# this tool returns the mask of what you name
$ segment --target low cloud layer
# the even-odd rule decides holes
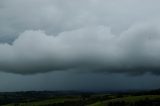
[[[0,22],[2,23],[0,26],[0,35],[1,39],[0,48],[0,70],[2,71],[14,73],[25,74],[41,73],[50,71],[65,70],[74,70],[94,72],[103,72],[124,73],[136,75],[148,72],[154,74],[160,74],[160,23],[158,12],[160,9],[158,5],[158,1],[143,1],[134,0],[136,1],[126,0],[119,1],[105,0],[93,0],[81,1],[69,0],[69,2],[57,0],[16,0],[11,1],[7,0],[2,0],[0,7]]]
[[[0,47],[0,69],[5,71],[25,74],[51,71],[58,70],[66,70],[73,69],[102,72],[106,71],[107,72],[122,72],[133,73],[137,74],[147,72],[158,73],[160,68],[160,53],[159,55],[160,49],[159,45],[160,43],[160,32],[159,28],[155,25],[147,25],[141,24],[143,25],[136,25],[130,28],[126,31],[120,35],[116,35],[111,32],[111,29],[105,26],[88,27],[66,32],[63,32],[56,36],[48,35],[44,32],[39,30],[37,31],[25,31],[14,41],[12,45],[8,44],[1,44]]]

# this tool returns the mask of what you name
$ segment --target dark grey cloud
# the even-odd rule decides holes
[[[71,0],[67,1],[63,0],[16,0],[11,1],[9,0],[2,0],[0,7],[0,36],[1,40],[0,49],[0,70],[7,72],[23,74],[30,74],[61,70],[77,70],[93,72],[103,72],[126,73],[134,75],[142,74],[147,72],[155,74],[159,74],[160,64],[160,32],[159,21],[160,15],[157,14],[160,9],[158,5],[159,1],[143,0],[142,1],[134,0],[136,1],[126,0],[119,1],[107,0],[85,0],[79,1]]]
[[[160,77],[158,76],[153,76],[149,74],[145,74],[140,76],[135,76],[133,77],[127,76],[123,74],[108,74],[98,73],[100,74],[94,73],[84,73],[86,74],[80,73],[73,73],[76,71],[53,71],[55,72],[43,73],[45,74],[27,75],[22,75],[7,73],[0,72],[0,78],[1,76],[0,85],[1,83],[0,91],[18,91],[37,90],[75,90],[94,91],[106,91],[121,90],[146,89],[155,89],[160,88],[160,83],[159,85],[160,79]]]

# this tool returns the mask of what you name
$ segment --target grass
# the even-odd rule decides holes
[[[160,95],[142,95],[138,96],[130,95],[124,95],[120,97],[116,95],[103,95],[99,94],[101,95],[93,95],[90,97],[89,98],[89,99],[94,100],[95,98],[104,97],[102,96],[107,96],[110,98],[106,100],[107,99],[99,100],[101,99],[96,99],[93,104],[87,105],[88,106],[109,106],[107,105],[111,102],[114,103],[118,102],[123,101],[129,104],[137,102],[141,100],[160,100]],[[2,106],[35,106],[51,105],[58,103],[70,102],[74,102],[78,103],[82,101],[80,100],[83,100],[81,96],[61,96],[59,97],[58,97],[51,99],[44,100],[31,102],[31,101],[20,103],[17,104],[19,105],[17,105],[14,103],[9,104],[5,105]]]
[[[102,102],[97,102],[95,103],[87,106],[104,106],[106,105]]]
[[[23,103],[19,103],[20,106],[34,106],[47,105],[57,103],[64,103],[66,101],[77,101],[81,99],[79,98],[59,98],[57,99],[50,99],[41,101],[29,102]],[[15,104],[8,104],[6,105],[2,105],[5,106],[15,106]]]
[[[144,95],[140,96],[130,96],[119,98],[117,98],[113,99],[100,102],[101,101],[92,104],[87,106],[107,106],[108,103],[111,102],[124,101],[128,103],[132,103],[137,101],[146,99],[146,98],[151,100],[158,99],[160,100],[160,95]]]

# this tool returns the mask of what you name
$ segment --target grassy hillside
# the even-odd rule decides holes
[[[110,93],[104,92],[95,93],[79,92],[50,92],[44,91],[38,92],[40,91],[22,92],[16,92],[4,93],[0,93],[0,106],[160,106],[160,94],[159,90],[155,90],[157,91],[152,91],[128,92],[114,92]]]
[[[58,104],[66,102],[70,102],[77,101],[80,99],[78,98],[60,98],[56,99],[51,99],[39,101],[32,102],[18,103],[13,103],[5,105],[2,106],[16,106],[14,105],[23,106],[42,106],[49,105]]]
[[[95,103],[88,105],[89,106],[111,106],[109,105],[114,104],[118,103],[116,104],[123,103],[125,104],[123,105],[130,106],[132,103],[132,105],[138,102],[143,101],[147,102],[148,101],[154,101],[155,102],[156,100],[157,104],[159,100],[160,103],[160,95],[142,95],[140,96],[130,96],[118,98],[113,99],[104,101],[99,102],[101,101],[99,101]],[[156,105],[158,106],[160,105]]]

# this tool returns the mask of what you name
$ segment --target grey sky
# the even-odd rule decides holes
[[[1,86],[0,87],[0,91],[13,91],[32,90],[71,90],[96,91],[123,90],[146,89],[156,89],[160,87],[159,80],[160,82],[160,77],[158,76],[153,76],[149,74],[147,74],[139,76],[127,76],[123,74],[117,74],[91,73],[79,73],[64,71],[56,71],[48,73],[33,75],[21,75],[5,73],[0,73],[1,80],[0,81]]]
[[[113,82],[117,79],[121,79],[123,77],[131,81],[134,79],[124,75],[133,75],[131,76],[139,75],[139,78],[147,79],[153,76],[153,79],[159,78],[153,75],[160,75],[160,17],[159,13],[160,9],[159,5],[160,1],[156,0],[105,0],[1,0],[0,5],[0,71],[4,72],[1,76],[7,76],[16,81],[22,78],[22,86],[24,81],[31,82],[37,78],[39,86],[39,88],[43,88],[43,80],[48,73],[46,72],[52,73],[53,78],[45,80],[50,84],[54,78],[62,77],[62,79],[55,79],[60,82],[55,82],[57,87],[52,89],[59,89],[64,87],[59,84],[62,84],[63,78],[67,80],[67,76],[61,77],[64,75],[72,76],[73,71],[78,75],[73,74],[73,77],[69,77],[68,81],[72,88],[75,84],[72,80],[72,78],[76,79],[78,77],[77,81],[83,82],[83,76],[87,80],[86,74],[90,79],[91,82],[93,76],[98,78],[103,77],[105,82],[109,81]],[[107,79],[111,72],[115,74],[115,80],[111,78]],[[100,85],[102,89],[105,88],[111,89],[117,85],[111,85],[111,88],[107,87]],[[3,79],[1,83],[5,84],[9,79]],[[127,83],[123,78],[122,82],[126,83],[121,86],[127,86]],[[35,87],[32,83],[28,87],[32,86],[31,89]],[[97,82],[93,86],[98,86],[99,82]],[[49,84],[45,89],[50,89]],[[116,76],[119,72],[122,76]],[[12,73],[14,74],[5,74],[5,72]],[[154,84],[153,88],[159,86]],[[81,75],[77,74],[81,71]],[[29,77],[30,81],[26,81]],[[24,86],[22,89],[28,88]],[[146,84],[146,89],[149,84]],[[14,87],[12,88],[17,89],[18,87]],[[77,87],[80,89],[84,87]],[[103,75],[104,73],[108,74]]]

